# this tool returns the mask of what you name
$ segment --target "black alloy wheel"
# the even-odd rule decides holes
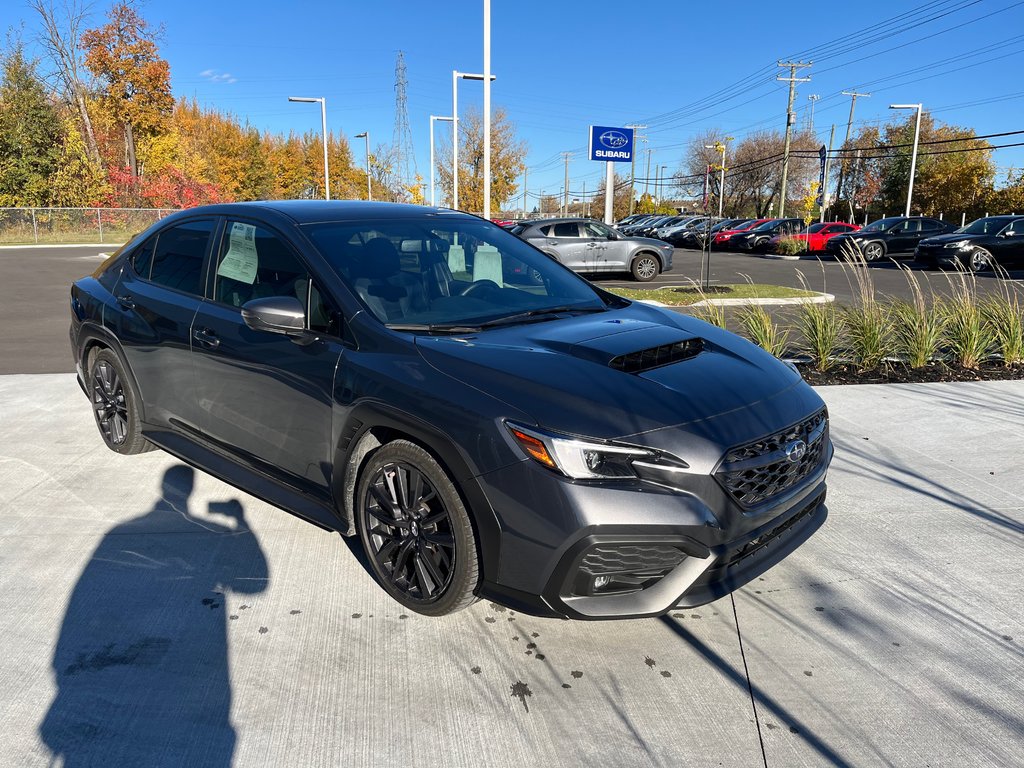
[[[109,350],[102,350],[94,357],[90,371],[89,386],[97,426],[106,444],[111,450],[123,454],[138,454],[154,448],[142,435],[137,412],[135,395],[115,354]]]
[[[461,609],[472,603],[479,580],[477,549],[471,523],[457,490],[441,466],[420,446],[404,440],[398,440],[387,444],[372,454],[360,475],[358,495],[358,530],[374,574],[387,592],[405,607],[427,615],[444,615]]]

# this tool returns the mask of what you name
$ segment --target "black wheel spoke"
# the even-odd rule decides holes
[[[391,579],[394,584],[402,577],[408,562],[409,557],[415,545],[415,539],[410,538],[402,543],[395,558],[391,574]]]
[[[421,597],[426,598],[431,597],[437,590],[441,582],[432,580],[424,564],[424,559],[418,551],[413,558],[414,573]]]
[[[454,538],[451,534],[435,532],[425,532],[423,535],[423,539],[428,542],[444,548],[453,549],[455,545]]]
[[[444,584],[445,578],[436,564],[433,559],[432,554],[421,542],[418,546],[417,557],[417,562],[424,568],[431,579],[437,585]]]
[[[385,524],[400,527],[408,527],[408,521],[404,520],[399,517],[399,511],[393,500],[389,499],[376,485],[370,485],[370,493],[379,504],[379,508],[375,508],[371,505],[367,505],[367,512]]]
[[[436,525],[448,517],[447,510],[442,509],[442,510],[436,512],[425,517],[419,522],[422,527],[430,527]]]

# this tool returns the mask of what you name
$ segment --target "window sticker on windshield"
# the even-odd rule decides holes
[[[258,264],[258,260],[255,242],[255,236],[256,226],[235,222],[231,226],[229,250],[224,256],[218,268],[217,275],[251,285],[255,282]]]

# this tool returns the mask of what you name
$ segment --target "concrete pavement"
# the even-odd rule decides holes
[[[377,587],[345,542],[158,452],[121,458],[102,447],[85,400],[71,375],[0,376],[0,613],[4,618],[4,652],[0,656],[1,765],[48,766],[56,753],[67,766],[201,765],[744,766],[894,765],[1005,766],[1024,764],[1024,673],[1021,556],[1024,549],[1024,478],[1019,471],[1024,429],[1024,382],[840,387],[820,389],[830,408],[836,445],[826,525],[802,549],[731,599],[654,620],[590,623],[537,619],[482,602],[445,620],[406,613]]]

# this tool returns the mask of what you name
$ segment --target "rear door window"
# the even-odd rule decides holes
[[[220,245],[215,274],[214,297],[216,301],[238,307],[253,299],[275,296],[290,296],[299,299],[305,308],[308,290],[308,273],[301,261],[276,234],[260,226],[229,220]]]
[[[579,227],[576,222],[561,222],[555,224],[553,228],[553,237],[576,238],[580,237]]]
[[[192,294],[201,295],[203,291],[202,269],[207,249],[215,227],[215,219],[205,219],[180,223],[158,233],[152,257],[150,280],[155,283]]]

